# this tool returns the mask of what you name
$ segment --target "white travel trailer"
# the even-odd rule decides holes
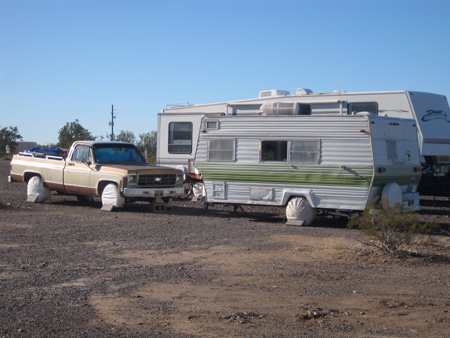
[[[375,115],[410,119],[414,119],[417,125],[417,137],[422,162],[436,156],[450,156],[450,111],[446,96],[436,94],[408,91],[371,92],[349,93],[342,91],[337,91],[329,93],[314,93],[307,89],[297,89],[296,95],[290,95],[288,91],[278,90],[260,91],[259,98],[206,104],[182,106],[178,105],[168,106],[158,114],[158,129],[157,164],[182,169],[187,174],[186,178],[200,179],[202,174],[190,165],[195,157],[201,121],[204,116],[241,116],[260,115],[264,113],[275,114],[321,115],[350,115],[360,112],[369,112]]]
[[[363,113],[352,116],[301,116],[205,116],[202,120],[194,166],[202,173],[204,185],[203,199],[206,203],[243,204],[285,206],[288,223],[299,224],[310,224],[318,211],[337,215],[350,216],[353,212],[362,211],[375,197],[382,197],[383,203],[393,204],[399,202],[419,210],[419,193],[416,192],[421,173],[421,167],[417,136],[417,128],[414,120],[383,117]]]

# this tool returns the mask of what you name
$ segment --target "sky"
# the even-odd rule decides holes
[[[199,104],[223,101],[256,98],[261,90],[282,89],[295,94],[297,88],[308,88],[315,92],[342,90],[349,92],[397,90],[413,90],[450,95],[450,1],[446,0],[313,0],[208,0],[158,0],[0,0],[0,127],[16,126],[24,141],[34,141],[41,145],[52,145],[58,142],[59,129],[76,120],[94,136],[106,138],[110,131],[111,112],[114,105],[114,132],[131,131],[137,136],[157,129],[157,115],[167,104],[180,103]]]

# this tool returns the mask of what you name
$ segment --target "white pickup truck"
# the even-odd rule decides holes
[[[60,193],[76,195],[80,201],[87,201],[92,200],[93,196],[101,196],[104,211],[123,207],[125,202],[130,202],[141,200],[163,204],[168,203],[172,197],[178,197],[183,195],[183,174],[180,170],[148,164],[134,144],[121,142],[85,141],[77,141],[70,148],[67,157],[50,155],[34,152],[26,152],[13,156],[11,163],[10,182],[27,182],[28,202],[42,202],[49,198],[52,190]]]

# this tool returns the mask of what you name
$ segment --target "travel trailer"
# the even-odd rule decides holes
[[[344,91],[336,91],[329,93],[314,93],[310,90],[299,88],[293,96],[288,91],[280,90],[261,91],[258,98],[196,105],[168,105],[158,115],[157,164],[182,169],[187,180],[200,180],[202,173],[192,166],[196,153],[198,139],[200,132],[202,118],[206,116],[212,117],[233,116],[257,116],[265,114],[272,114],[321,115],[353,115],[360,112],[368,112],[376,116],[384,116],[414,120],[417,126],[417,139],[422,163],[431,162],[438,156],[450,156],[450,111],[446,96],[436,94],[408,91],[364,92],[348,93]]]
[[[416,122],[411,119],[401,119],[377,116],[367,113],[352,115],[306,116],[301,115],[269,115],[261,116],[204,116],[201,120],[194,166],[202,173],[203,184],[201,200],[209,204],[243,204],[285,206],[288,224],[310,224],[318,212],[350,217],[352,213],[363,210],[374,198],[379,197],[387,204],[403,203],[416,211],[420,209],[417,187],[420,179],[421,169]]]

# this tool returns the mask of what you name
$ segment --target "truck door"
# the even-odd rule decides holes
[[[94,190],[90,183],[92,170],[90,166],[92,165],[92,151],[91,146],[78,144],[72,153],[72,157],[68,159],[67,165],[64,171],[64,183],[66,192],[77,194],[93,194]]]

